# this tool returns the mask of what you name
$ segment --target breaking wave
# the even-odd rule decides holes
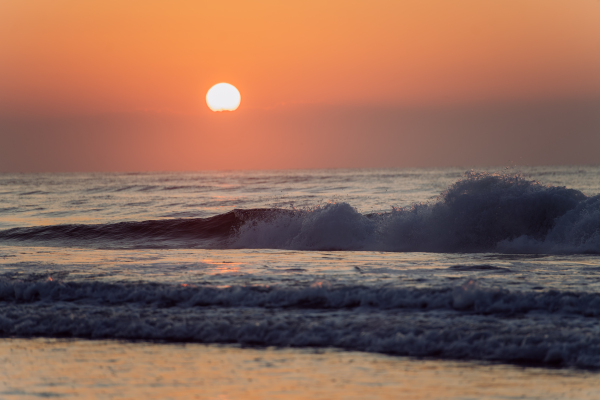
[[[266,248],[308,250],[363,250],[409,252],[449,252],[560,253],[600,253],[600,195],[589,197],[579,191],[562,187],[548,186],[513,175],[470,172],[440,195],[435,202],[415,204],[409,207],[393,208],[389,213],[363,214],[347,203],[330,203],[302,210],[268,209],[236,210],[209,218],[159,220],[98,225],[61,225],[11,229],[0,232],[0,240],[15,242],[36,242],[48,245],[60,245],[127,248],[142,247],[172,248]]]

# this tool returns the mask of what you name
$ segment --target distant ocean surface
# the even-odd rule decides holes
[[[6,338],[71,338],[221,344],[233,344],[252,347],[325,348],[431,359],[487,361],[512,364],[592,370],[600,368],[600,167],[523,167],[501,170],[426,169],[312,170],[176,173],[0,174],[0,336]]]

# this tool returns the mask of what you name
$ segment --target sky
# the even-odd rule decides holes
[[[1,0],[0,5],[0,172],[140,171],[238,169],[487,166],[600,164],[600,81],[600,0],[355,0],[155,1]],[[218,82],[229,82],[241,91],[242,101],[237,111],[214,113],[205,104],[205,93]]]

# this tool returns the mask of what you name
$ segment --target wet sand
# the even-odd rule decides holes
[[[358,352],[348,352],[331,349],[262,349],[196,344],[168,344],[137,342],[42,339],[1,339],[0,344],[0,399],[70,398],[87,399],[274,399],[515,399],[600,399],[600,373],[588,371],[534,368],[505,365],[433,360],[419,360]]]

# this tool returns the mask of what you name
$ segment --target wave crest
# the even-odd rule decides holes
[[[507,243],[525,238],[530,242],[549,240],[544,252],[582,252],[580,237],[588,238],[585,242],[587,252],[599,252],[600,220],[596,198],[589,199],[579,191],[562,187],[547,186],[513,175],[478,173],[473,172],[441,194],[435,203],[420,203],[406,208],[393,208],[392,213],[363,215],[347,203],[332,203],[295,213],[279,215],[240,226],[237,237],[233,242],[234,247],[261,247],[306,250],[361,250],[415,252],[472,252],[513,251]],[[536,249],[520,247],[519,252],[531,252]]]
[[[543,185],[538,182],[524,179],[518,175],[469,172],[466,176],[443,192],[434,202],[415,204],[409,207],[395,208],[387,213],[363,214],[348,203],[330,203],[300,210],[268,209],[236,210],[209,218],[185,219],[173,219],[98,225],[61,225],[11,229],[0,232],[0,240],[18,242],[37,242],[46,245],[62,245],[118,248],[150,247],[155,248],[266,248],[300,250],[361,250],[407,252],[494,252],[517,253],[600,253],[600,195],[588,197],[578,190]]]

